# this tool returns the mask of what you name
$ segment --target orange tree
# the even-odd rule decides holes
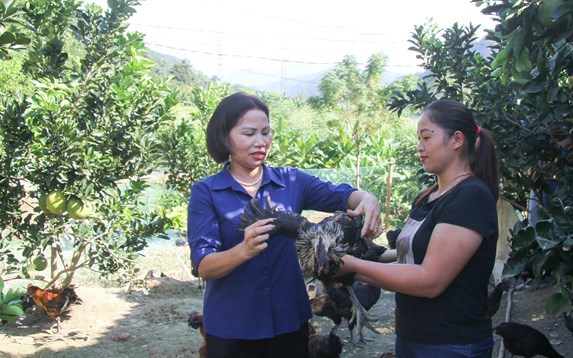
[[[109,0],[106,12],[94,5],[84,6],[80,1],[68,0],[53,2],[30,0],[21,3],[26,17],[34,29],[22,69],[36,85],[32,94],[5,98],[1,106],[2,142],[0,177],[3,183],[0,220],[4,229],[0,241],[1,274],[13,273],[21,277],[30,277],[45,264],[44,255],[49,262],[51,274],[48,285],[56,283],[69,284],[78,268],[87,267],[97,270],[103,275],[133,268],[133,261],[146,245],[146,238],[158,235],[163,231],[162,218],[149,212],[142,203],[142,193],[149,187],[142,178],[152,171],[159,155],[159,142],[155,135],[163,123],[171,119],[170,110],[178,100],[163,82],[152,79],[149,73],[152,64],[142,56],[143,45],[142,34],[126,33],[126,19],[133,13],[138,2],[131,0]]]
[[[491,65],[495,79],[503,84],[517,83],[519,96],[519,117],[515,118],[519,124],[519,136],[511,135],[514,145],[509,155],[513,154],[523,173],[521,178],[528,178],[526,182],[538,201],[526,224],[515,228],[512,243],[514,254],[506,267],[506,274],[514,275],[523,270],[529,262],[537,279],[550,275],[559,289],[551,298],[547,305],[548,312],[554,313],[570,302],[573,297],[573,213],[571,206],[573,202],[573,10],[573,2],[561,0],[543,0],[539,1],[523,1],[518,4],[508,1],[487,1],[483,12],[499,16],[499,23],[489,36],[499,44]]]
[[[556,312],[571,298],[573,289],[573,257],[571,253],[573,242],[572,180],[573,148],[572,135],[573,119],[573,45],[573,2],[557,0],[531,1],[492,0],[473,2],[484,6],[481,12],[494,16],[498,23],[494,30],[488,31],[487,41],[482,41],[478,45],[490,47],[482,54],[477,51],[476,28],[455,26],[442,32],[431,26],[418,26],[411,41],[423,65],[429,72],[417,89],[395,99],[392,106],[398,111],[410,103],[419,108],[434,99],[446,96],[466,103],[473,109],[480,124],[493,131],[500,152],[503,195],[510,198],[519,209],[528,211],[530,192],[536,197],[539,204],[530,214],[526,221],[516,226],[511,240],[513,253],[505,268],[505,275],[516,276],[529,264],[533,264],[536,277],[551,275],[559,290],[548,303],[548,311]]]

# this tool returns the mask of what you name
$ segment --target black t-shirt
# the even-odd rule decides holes
[[[397,242],[398,262],[421,264],[425,256],[433,229],[440,222],[469,228],[481,234],[483,241],[474,255],[446,290],[439,296],[433,299],[416,297],[396,292],[396,334],[409,341],[426,344],[465,344],[482,342],[493,335],[491,319],[485,317],[488,291],[488,283],[494,264],[498,231],[496,204],[492,194],[483,181],[476,177],[471,177],[461,182],[448,192],[432,202],[425,200],[411,209],[408,221],[402,230]]]

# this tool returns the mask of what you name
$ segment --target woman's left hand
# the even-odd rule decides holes
[[[356,207],[354,210],[348,209],[347,211],[348,215],[353,216],[364,215],[364,224],[361,233],[361,237],[366,237],[375,238],[379,237],[382,233],[380,210],[380,206],[377,198],[370,194],[366,194]]]

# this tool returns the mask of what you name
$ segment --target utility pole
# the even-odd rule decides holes
[[[219,80],[222,80],[222,73],[223,61],[222,48],[221,33],[217,31],[217,52],[218,66],[217,75]]]
[[[280,86],[280,90],[283,96],[286,94],[286,82],[285,84],[286,78],[286,65],[284,53],[285,52],[284,45],[281,40],[281,73]]]

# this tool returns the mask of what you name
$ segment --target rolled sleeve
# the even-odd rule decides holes
[[[202,259],[209,254],[220,251],[221,247],[221,242],[219,232],[219,221],[209,196],[209,191],[204,182],[198,182],[192,186],[191,195],[188,206],[188,241],[191,252],[191,259],[194,272],[198,272],[198,266]]]

